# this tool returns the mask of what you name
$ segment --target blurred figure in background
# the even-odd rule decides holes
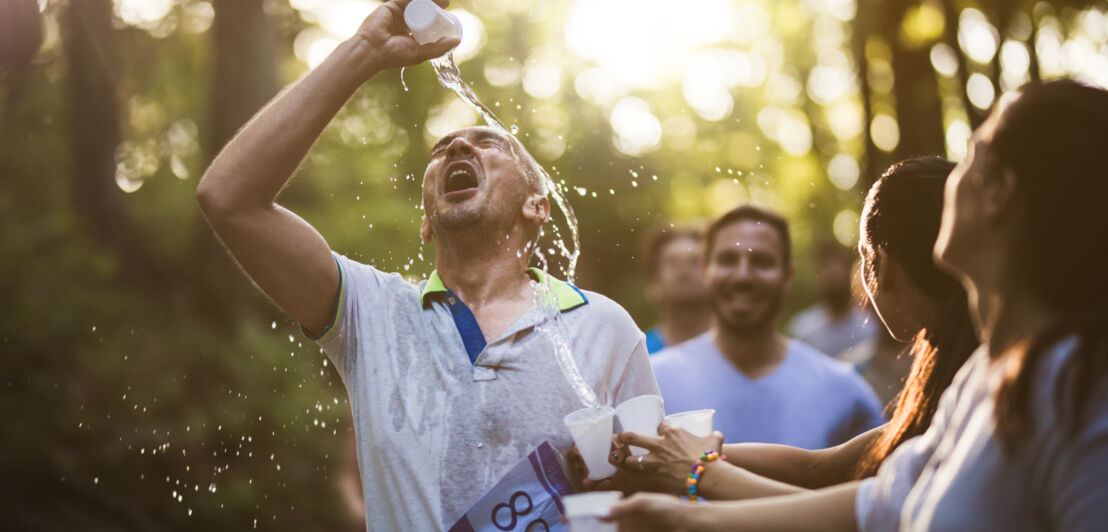
[[[718,217],[705,231],[705,276],[713,319],[710,331],[651,357],[667,413],[710,408],[716,410],[715,425],[728,442],[777,443],[812,449],[836,445],[885,422],[877,396],[849,364],[831,359],[808,345],[779,334],[777,325],[782,299],[792,279],[791,240],[787,221],[775,212],[745,204]]]
[[[645,243],[642,254],[646,279],[646,297],[658,311],[658,324],[645,332],[648,353],[653,354],[667,347],[678,344],[703,333],[708,329],[711,317],[708,305],[701,264],[703,247],[699,230],[688,228],[670,228],[659,230],[651,234]]]
[[[833,357],[841,359],[849,349],[859,344],[876,339],[878,328],[867,309],[854,297],[851,288],[855,270],[853,253],[834,241],[824,241],[816,247],[816,277],[819,302],[798,314],[791,322],[788,329],[790,335]]]
[[[856,370],[872,387],[883,405],[889,405],[903,389],[905,381],[911,370],[913,358],[905,352],[905,344],[895,339],[882,329],[871,339],[852,347],[843,353],[840,359],[855,366]]]
[[[838,359],[853,365],[858,372],[871,386],[887,409],[904,387],[914,361],[913,351],[906,346],[907,342],[894,338],[886,327],[878,326],[876,331],[870,338],[852,346],[838,355]],[[852,276],[852,292],[855,298],[864,301],[865,312],[873,316],[872,320],[879,321],[878,313],[868,295],[866,283],[871,283],[871,280],[863,279],[862,260],[856,261]],[[899,163],[890,168],[904,167],[902,171],[892,173],[906,173],[918,167],[914,164]],[[871,220],[863,218],[862,224],[872,224]],[[887,182],[889,178],[883,176],[878,182]],[[869,238],[867,233],[863,233],[861,239]],[[867,204],[877,199],[867,198]]]

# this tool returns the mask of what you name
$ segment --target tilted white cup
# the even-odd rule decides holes
[[[625,401],[617,406],[615,410],[623,430],[633,432],[647,436],[658,437],[657,428],[662,421],[664,416],[664,405],[662,397],[658,395],[641,395]],[[637,456],[648,454],[649,450],[636,446],[630,446],[631,454]]]
[[[435,42],[443,38],[462,38],[462,27],[459,19],[430,0],[412,0],[404,10],[404,21],[413,36],[421,45]]]
[[[665,422],[669,424],[683,429],[698,437],[705,437],[710,436],[713,432],[713,422],[715,410],[711,409],[698,410],[682,412],[669,415],[664,418]]]

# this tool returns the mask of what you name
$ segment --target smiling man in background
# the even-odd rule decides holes
[[[864,431],[884,423],[881,406],[871,387],[847,364],[831,359],[808,345],[779,334],[777,321],[783,297],[794,275],[788,221],[774,212],[747,204],[726,213],[711,223],[705,234],[705,273],[713,319],[709,332],[653,356],[652,360],[667,413],[709,408],[716,410],[715,425],[729,443],[754,442],[783,444],[810,449],[820,449],[841,443]]]
[[[642,255],[644,266],[647,299],[657,308],[658,324],[645,332],[648,351],[652,354],[697,336],[706,331],[711,320],[703,278],[702,258],[703,254],[701,236],[698,230],[672,227],[654,232],[645,243]]]
[[[416,64],[454,48],[457,39],[419,46],[401,21],[406,0],[391,0],[370,13],[355,36],[340,45],[321,65],[274,99],[220,153],[199,184],[197,195],[208,221],[247,275],[326,351],[344,381],[350,397],[369,529],[389,530],[443,530],[460,517],[534,448],[547,441],[564,455],[573,444],[561,418],[582,406],[555,358],[552,328],[542,327],[551,317],[535,292],[545,273],[527,267],[531,253],[551,209],[536,162],[512,135],[482,126],[453,132],[434,144],[424,176],[422,239],[435,242],[437,270],[418,285],[332,252],[320,234],[302,219],[276,203],[276,197],[320,133],[357,88],[381,70]],[[582,376],[599,397],[618,401],[657,391],[641,333],[624,310],[609,299],[551,278],[553,312],[560,312],[567,342]],[[566,485],[544,486],[554,500]]]

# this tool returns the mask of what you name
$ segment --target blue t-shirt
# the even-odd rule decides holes
[[[652,355],[661,351],[667,347],[667,344],[662,336],[661,327],[658,326],[645,331],[646,347],[648,353]]]
[[[754,381],[747,377],[720,352],[709,332],[650,357],[667,413],[709,408],[716,410],[714,424],[728,443],[754,442],[783,444],[808,449],[818,449],[836,445],[885,422],[880,402],[873,390],[850,365],[834,360],[802,342],[790,339],[784,360],[774,372]]]

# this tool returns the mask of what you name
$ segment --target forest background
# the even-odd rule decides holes
[[[196,182],[216,152],[277,91],[320,62],[379,3],[365,0],[0,0],[0,420],[0,513],[12,530],[279,530],[358,529],[340,494],[340,472],[349,466],[350,411],[342,384],[319,350],[243,278],[207,228],[193,198]],[[645,329],[656,317],[644,297],[639,251],[643,235],[664,226],[701,222],[747,199],[777,208],[791,220],[799,272],[785,306],[789,314],[815,300],[811,249],[824,239],[854,246],[861,196],[889,163],[915,154],[963,158],[968,137],[996,99],[1026,82],[1068,75],[1108,89],[1108,5],[1105,1],[943,0],[700,0],[681,4],[656,0],[455,0],[466,36],[456,54],[464,78],[563,186],[580,219],[582,254],[576,282],[622,303]],[[419,280],[434,267],[433,249],[418,242],[419,186],[430,143],[449,130],[477,123],[477,115],[435,81],[428,64],[374,77],[356,94],[323,135],[280,200],[320,229],[334,250]]]

